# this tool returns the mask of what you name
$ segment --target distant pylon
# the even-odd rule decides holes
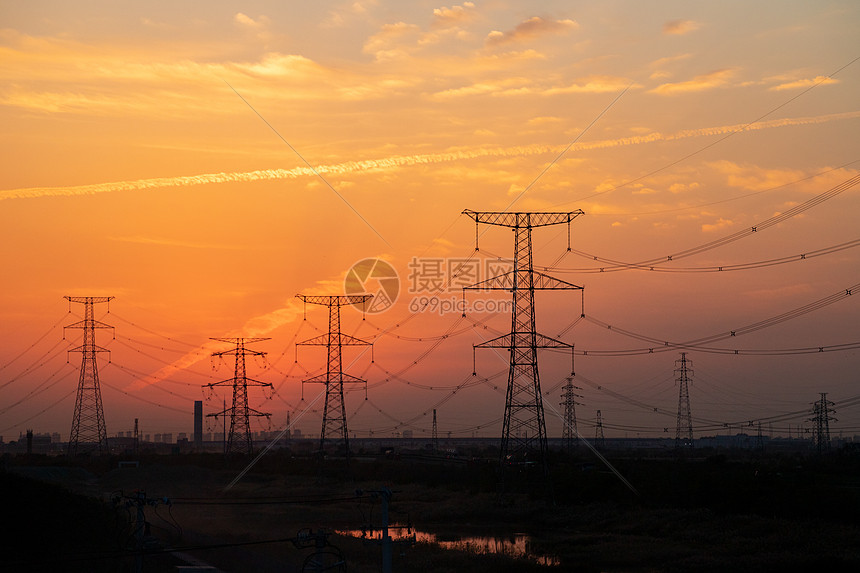
[[[434,407],[433,413],[431,439],[434,452],[439,452],[438,439],[438,432],[436,411]]]
[[[580,387],[573,385],[573,377],[568,377],[563,387],[562,400],[559,404],[564,407],[562,438],[565,448],[568,453],[572,452],[579,436],[578,432],[575,407],[577,405],[576,398],[581,398],[581,395],[575,393],[574,390],[581,390]]]
[[[367,385],[365,380],[347,374],[342,371],[342,347],[352,345],[371,345],[373,344],[340,332],[340,307],[346,305],[364,305],[373,295],[333,295],[313,296],[298,294],[297,296],[306,304],[327,306],[329,310],[329,327],[327,333],[296,344],[297,346],[308,345],[323,346],[327,347],[327,365],[325,373],[303,381],[303,383],[325,383],[325,400],[319,450],[320,455],[324,454],[326,439],[341,441],[348,465],[350,456],[346,412],[344,402],[343,383],[361,383]]]
[[[762,426],[760,420],[757,425],[756,448],[759,450],[764,450],[764,439],[762,431]]]
[[[512,292],[512,324],[510,333],[474,346],[474,348],[505,348],[510,354],[509,372],[499,460],[500,467],[538,463],[546,477],[548,471],[546,425],[540,385],[537,356],[537,348],[563,348],[573,350],[573,345],[536,333],[534,295],[535,290],[559,290],[582,289],[582,287],[555,278],[534,270],[532,251],[532,228],[568,223],[568,240],[570,221],[584,213],[580,210],[572,212],[478,212],[467,210],[462,211],[476,221],[476,242],[479,223],[514,229],[514,267],[511,271],[464,288],[470,290],[506,290]]]
[[[85,304],[84,320],[71,324],[64,328],[83,329],[83,340],[81,345],[68,351],[82,353],[82,363],[68,447],[68,456],[95,451],[101,453],[108,453],[107,435],[100,388],[96,356],[101,352],[109,352],[108,350],[97,345],[95,341],[95,329],[114,327],[94,319],[94,303],[107,303],[115,297],[110,296],[100,297],[80,297],[64,296],[70,302]]]
[[[134,418],[134,435],[133,450],[136,455],[138,453],[139,445],[139,426],[138,422],[139,422],[138,418]]]
[[[603,423],[601,410],[597,409],[596,414],[595,439],[595,447],[599,449],[605,449],[605,439]]]
[[[676,448],[684,447],[689,448],[693,448],[693,438],[692,421],[689,394],[689,377],[692,376],[692,371],[688,367],[689,361],[687,360],[685,352],[681,352],[681,358],[675,361],[675,380],[679,385],[679,397],[676,430],[675,445]]]
[[[246,376],[246,355],[259,356],[266,356],[266,352],[247,349],[244,345],[264,341],[270,338],[211,338],[211,340],[234,344],[235,349],[219,352],[214,352],[211,356],[235,355],[234,377],[202,386],[212,389],[217,386],[232,386],[232,404],[229,408],[225,407],[221,412],[210,413],[205,417],[213,417],[224,416],[226,425],[226,416],[230,416],[230,428],[225,440],[224,454],[230,454],[235,452],[250,456],[253,452],[253,441],[250,425],[250,416],[269,418],[271,414],[261,412],[248,406],[248,385],[273,388],[273,384],[257,381]]]
[[[813,443],[819,454],[826,452],[830,449],[830,444],[829,421],[836,421],[837,419],[829,414],[836,413],[832,407],[835,403],[827,400],[826,393],[820,393],[820,399],[813,403],[813,417],[807,420],[813,422]]]

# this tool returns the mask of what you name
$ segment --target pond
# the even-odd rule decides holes
[[[525,558],[544,566],[560,566],[560,560],[556,556],[540,554],[533,551],[531,536],[522,532],[504,536],[485,536],[433,533],[417,530],[401,524],[394,524],[389,527],[389,535],[394,540],[402,540],[414,537],[415,542],[432,544],[447,549],[464,551],[476,554],[495,554],[517,559]],[[381,530],[340,530],[335,533],[353,537],[377,540],[381,538]]]

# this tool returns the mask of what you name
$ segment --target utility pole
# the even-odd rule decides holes
[[[133,451],[135,455],[138,453],[139,447],[139,422],[138,418],[134,418],[134,434]]]
[[[341,441],[348,466],[350,455],[346,411],[344,403],[343,383],[357,383],[366,385],[366,381],[343,372],[342,355],[342,347],[368,345],[372,347],[371,343],[343,333],[340,328],[340,307],[346,305],[360,305],[364,308],[373,295],[325,295],[317,296],[296,294],[305,303],[329,307],[329,327],[327,333],[296,344],[298,346],[325,346],[327,350],[327,364],[325,373],[303,381],[303,385],[307,383],[325,383],[325,400],[320,438],[319,455],[324,456],[326,439]]]
[[[679,386],[679,397],[677,417],[675,445],[676,449],[683,447],[688,448],[693,448],[693,435],[689,393],[689,377],[692,376],[692,370],[687,367],[691,362],[687,360],[685,352],[681,352],[681,358],[675,361],[675,380]]]
[[[813,442],[819,455],[829,450],[830,446],[829,420],[836,421],[837,419],[829,414],[836,413],[833,408],[834,402],[826,400],[827,393],[820,393],[820,399],[813,403],[813,417],[807,420],[813,422]]]
[[[63,328],[83,329],[83,340],[81,345],[68,351],[82,353],[82,362],[68,447],[68,456],[91,452],[108,453],[107,435],[100,389],[96,356],[101,352],[110,352],[106,349],[95,344],[95,330],[114,327],[94,319],[94,305],[98,303],[109,303],[114,297],[110,296],[98,297],[82,297],[64,296],[71,303],[84,303],[84,319]]]
[[[261,412],[250,407],[248,401],[248,385],[273,388],[273,384],[257,381],[246,376],[246,355],[265,357],[267,353],[246,348],[246,344],[261,342],[270,338],[211,338],[211,340],[234,344],[235,349],[212,353],[213,358],[228,355],[235,356],[234,374],[232,378],[202,386],[211,390],[218,386],[232,386],[232,404],[230,408],[225,407],[221,412],[207,414],[206,417],[212,417],[225,416],[224,421],[226,435],[226,415],[230,416],[230,428],[229,433],[225,438],[225,456],[235,452],[250,456],[253,452],[253,441],[250,426],[250,416],[269,418],[271,414]]]
[[[575,409],[576,403],[576,398],[581,398],[581,395],[575,393],[574,390],[581,390],[580,387],[573,385],[573,377],[568,377],[563,387],[562,400],[559,404],[564,407],[562,438],[566,450],[568,454],[572,453],[574,446],[579,435],[577,427],[577,423]]]
[[[532,228],[563,224],[568,224],[568,250],[570,235],[570,221],[584,213],[580,210],[569,212],[478,212],[466,210],[462,212],[476,221],[476,252],[479,225],[484,224],[511,228],[514,232],[514,270],[463,288],[467,290],[506,290],[512,293],[512,320],[510,334],[506,334],[474,346],[474,348],[504,348],[509,351],[510,359],[499,463],[502,469],[508,466],[537,462],[546,477],[548,472],[546,425],[541,393],[537,357],[537,348],[559,348],[570,349],[573,360],[573,345],[536,333],[534,295],[535,290],[582,290],[580,286],[557,279],[533,269]]]
[[[597,409],[596,414],[595,439],[595,448],[600,449],[605,449],[605,439],[602,416],[601,410]]]

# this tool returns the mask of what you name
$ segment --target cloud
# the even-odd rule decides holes
[[[685,35],[694,31],[700,28],[700,24],[691,20],[674,20],[665,23],[663,27],[663,34],[670,35]]]
[[[437,8],[433,10],[434,20],[433,25],[436,27],[446,28],[456,26],[467,23],[474,19],[475,15],[475,4],[472,2],[465,2],[461,5],[455,5],[450,8],[446,7]]]
[[[544,87],[530,85],[531,81],[526,78],[511,77],[493,82],[483,82],[457,88],[449,89],[434,93],[433,96],[439,98],[449,98],[478,95],[509,96],[530,95],[547,96],[576,93],[595,93],[618,92],[628,87],[642,87],[637,85],[631,86],[628,79],[608,76],[593,76],[582,78],[576,83],[564,86]]]
[[[823,85],[839,83],[839,80],[826,76],[818,76],[813,79],[801,79],[783,83],[769,88],[772,91],[778,91],[805,88],[817,85]]]
[[[591,77],[581,78],[578,83],[574,83],[568,86],[551,88],[541,92],[545,95],[550,95],[574,93],[595,93],[618,92],[628,87],[631,83],[626,78],[622,78],[610,76],[589,76]],[[635,84],[629,87],[642,87]]]
[[[486,44],[490,46],[495,46],[526,41],[542,36],[551,35],[562,34],[579,27],[578,23],[570,19],[558,20],[546,20],[538,16],[535,16],[524,21],[519,24],[513,29],[505,32],[497,31],[493,31],[489,33],[486,39]]]
[[[725,160],[710,163],[708,164],[718,172],[727,176],[727,184],[733,187],[757,191],[766,190],[795,182],[806,174],[800,170],[778,169],[766,169],[755,166],[740,165],[730,161]]]
[[[366,41],[362,49],[364,53],[374,55],[378,61],[400,59],[408,55],[417,43],[421,33],[420,29],[417,25],[400,22],[384,25],[381,30]]]
[[[256,21],[243,13],[239,12],[234,17],[234,21],[241,25],[246,26],[252,28],[260,28],[267,24],[269,18],[262,16]]]
[[[201,243],[154,237],[147,237],[139,236],[113,237],[109,237],[109,240],[120,242],[160,246],[166,246],[187,248],[196,249],[221,249],[234,250],[240,248],[234,245],[222,245]]]
[[[699,188],[699,183],[695,182],[689,184],[681,183],[675,183],[669,186],[669,191],[674,194],[695,190]]]
[[[702,224],[701,228],[703,232],[712,232],[720,230],[729,227],[733,226],[733,221],[721,218],[719,218],[717,222],[712,224]]]
[[[5,200],[63,196],[77,196],[120,191],[138,191],[157,188],[180,187],[235,182],[245,182],[298,179],[304,177],[316,177],[315,171],[324,175],[372,174],[401,168],[491,157],[517,157],[552,153],[557,154],[568,146],[534,144],[529,146],[464,148],[440,153],[390,156],[383,158],[316,166],[315,170],[305,167],[224,173],[215,173],[187,176],[133,180],[66,187],[49,187],[23,188],[0,191],[0,201]],[[792,126],[811,125],[840,120],[860,118],[860,111],[810,117],[790,118],[747,124],[726,125],[679,131],[669,134],[654,132],[645,135],[587,142],[578,142],[570,147],[569,151],[601,149],[732,133]],[[731,180],[743,185],[756,184],[766,186],[771,183],[749,181],[743,182],[744,174],[742,168],[736,167],[740,171]],[[716,162],[714,166],[735,165],[728,162]]]
[[[664,95],[671,95],[682,93],[705,91],[723,86],[734,76],[735,70],[730,68],[726,68],[695,77],[691,80],[675,83],[664,83],[649,92]]]

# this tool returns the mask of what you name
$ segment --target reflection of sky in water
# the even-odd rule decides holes
[[[458,535],[454,534],[444,535],[425,532],[399,525],[392,525],[389,530],[390,537],[394,540],[402,540],[414,538],[415,542],[434,544],[445,549],[461,550],[477,554],[496,554],[503,555],[513,558],[527,558],[542,565],[551,566],[560,565],[558,558],[554,556],[534,554],[531,550],[531,537],[526,534],[516,534],[502,537]],[[381,530],[366,531],[359,529],[353,530],[337,530],[337,534],[368,539],[381,539]]]

